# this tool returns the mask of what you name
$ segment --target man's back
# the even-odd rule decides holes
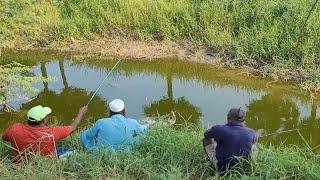
[[[118,114],[111,117],[112,118],[107,118],[101,119],[96,122],[93,127],[85,131],[81,135],[81,141],[84,146],[89,149],[95,146],[110,146],[115,149],[120,149],[131,148],[131,146],[139,141],[138,134],[143,131],[149,127],[146,125],[141,125],[135,120],[126,118],[122,115]]]
[[[47,127],[49,126],[34,127],[27,125],[16,123],[9,127],[3,134],[3,140],[10,141],[12,148],[16,149],[12,154],[13,157],[22,156],[26,156],[35,152],[39,152],[43,156],[56,156],[56,143],[60,140],[71,134],[72,130],[71,126],[57,126]]]
[[[236,156],[247,157],[250,155],[252,146],[255,142],[255,132],[248,128],[244,127],[242,123],[229,123],[227,124],[214,126],[205,133],[205,138],[213,138],[217,142],[216,153],[216,157],[218,161],[218,170],[223,172],[227,165],[231,166],[237,163],[237,160],[233,158]]]

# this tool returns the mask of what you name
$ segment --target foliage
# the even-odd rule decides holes
[[[203,150],[201,140],[203,136],[203,131],[195,126],[189,125],[176,129],[169,127],[160,126],[153,129],[145,135],[143,143],[131,152],[117,152],[109,150],[103,155],[92,155],[84,150],[79,143],[79,132],[75,133],[61,144],[73,146],[78,151],[66,161],[57,161],[56,159],[42,158],[36,156],[34,160],[28,163],[19,165],[13,164],[5,157],[9,148],[0,142],[0,155],[3,159],[0,163],[0,172],[3,178],[18,179],[41,179],[45,178],[56,179],[202,179],[217,179],[218,177],[211,167]],[[307,149],[300,149],[296,147],[268,147],[260,145],[258,152],[254,155],[249,167],[242,169],[236,169],[228,170],[226,174],[221,177],[225,179],[236,179],[240,178],[249,179],[319,179],[320,175],[320,156]]]
[[[57,24],[59,19],[59,15],[57,9],[54,5],[54,2],[47,1],[21,0],[18,1],[14,0],[0,0],[0,47],[8,47],[13,46],[22,42],[25,46],[29,46],[33,44],[38,44],[42,45],[47,44],[47,42],[50,38],[51,31]]]
[[[32,76],[32,74],[30,74],[30,68],[16,62],[13,62],[8,64],[0,66],[0,99],[2,103],[2,105],[6,105],[8,102],[8,97],[16,99],[17,98],[21,97],[25,94],[35,93],[38,91],[35,87],[34,88],[32,83],[33,83],[41,81],[47,81],[47,79],[43,77],[39,76]]]

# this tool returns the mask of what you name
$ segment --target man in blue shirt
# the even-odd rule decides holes
[[[109,103],[109,114],[110,114],[109,118],[104,118],[100,119],[90,128],[81,133],[80,139],[85,148],[92,150],[99,148],[110,147],[116,150],[130,150],[135,144],[139,143],[140,139],[139,134],[147,130],[150,127],[147,125],[140,125],[136,120],[127,118],[125,116],[125,106],[123,101],[119,99],[115,99]]]
[[[227,116],[227,124],[223,125],[216,125],[209,129],[204,133],[204,137],[203,144],[206,152],[210,160],[214,165],[219,172],[223,172],[228,167],[236,166],[239,162],[235,157],[249,158],[252,151],[255,147],[256,141],[256,134],[252,129],[245,127],[243,123],[245,119],[245,112],[240,108],[231,108]]]

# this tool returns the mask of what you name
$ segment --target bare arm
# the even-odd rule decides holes
[[[259,137],[255,136],[254,141],[252,145],[251,151],[253,151],[251,152],[257,151],[257,144],[258,138]]]
[[[77,128],[80,123],[82,119],[84,114],[87,112],[87,108],[89,107],[86,106],[82,106],[84,107],[80,108],[78,114],[74,120],[71,124],[72,128],[72,132],[73,131]]]

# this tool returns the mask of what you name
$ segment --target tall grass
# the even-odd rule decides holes
[[[66,161],[59,161],[55,159],[43,158],[36,156],[30,163],[17,165],[12,163],[6,158],[4,158],[8,148],[1,143],[1,157],[0,168],[1,178],[6,179],[91,179],[216,179],[219,177],[212,168],[205,154],[201,145],[201,140],[203,136],[203,131],[193,126],[189,125],[179,129],[175,129],[168,127],[157,127],[145,135],[143,143],[131,152],[120,153],[108,150],[102,155],[93,155],[83,150],[79,144],[79,132],[73,135],[62,143],[76,147],[77,152]],[[320,156],[307,149],[306,150],[293,147],[272,147],[260,146],[259,151],[254,155],[249,167],[242,169],[236,169],[230,170],[221,178],[230,179],[238,178],[281,179],[320,179]]]
[[[184,40],[204,44],[221,53],[229,63],[254,67],[263,73],[273,76],[281,76],[295,79],[305,84],[320,86],[320,72],[319,68],[320,48],[320,5],[317,4],[311,14],[310,18],[306,21],[307,16],[315,0],[181,0],[98,0],[38,1],[25,0],[21,1],[2,1],[0,8],[0,30],[3,41],[2,46],[12,46],[14,41],[24,38],[35,40],[44,45],[53,41],[60,40],[72,36],[80,38],[84,37],[88,38],[94,35],[103,33],[108,30],[115,32],[122,32],[135,38],[157,40],[168,39],[176,41]]]

